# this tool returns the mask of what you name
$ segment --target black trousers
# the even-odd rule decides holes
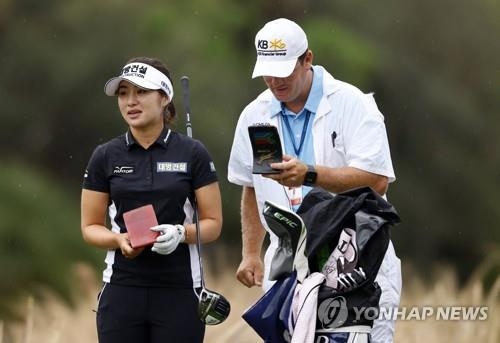
[[[197,308],[198,300],[193,289],[159,288],[135,287],[105,284],[99,295],[97,315],[97,328],[99,343],[192,343],[203,342],[205,327],[197,315]]]

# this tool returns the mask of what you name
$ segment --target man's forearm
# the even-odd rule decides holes
[[[242,256],[258,256],[260,257],[262,245],[265,237],[266,232],[260,220],[254,188],[248,187],[243,187],[241,206],[242,244]]]
[[[317,176],[313,184],[317,187],[320,187],[330,192],[339,193],[355,188],[366,186],[370,187],[377,192],[382,195],[386,193],[388,186],[388,178],[385,176],[369,172],[353,167],[339,167],[335,168],[318,165],[314,166]],[[304,182],[308,168],[307,164],[294,157],[287,155],[283,155],[283,162],[272,163],[270,167],[282,171],[279,173],[262,175],[265,177],[274,180],[282,185],[286,187],[300,187]]]
[[[320,166],[316,166],[318,176],[316,181],[316,185],[335,193],[343,192],[353,188],[364,186],[369,186],[377,192],[382,195],[386,193],[388,186],[388,181],[387,177],[381,175],[375,174],[351,167],[331,168]]]

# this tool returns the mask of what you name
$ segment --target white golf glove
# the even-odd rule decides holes
[[[178,244],[185,240],[185,228],[181,225],[162,224],[150,228],[150,230],[160,233],[155,242],[151,250],[159,254],[166,255],[171,253],[177,248]]]

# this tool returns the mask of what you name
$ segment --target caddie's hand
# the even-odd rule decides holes
[[[263,276],[264,275],[263,270],[264,268],[263,263],[260,257],[245,257],[241,262],[236,273],[237,279],[243,284],[248,287],[258,286],[262,286]]]
[[[283,155],[283,162],[270,163],[270,165],[273,169],[280,170],[280,173],[274,174],[263,174],[262,176],[272,179],[284,186],[293,187],[297,187],[301,186],[304,180],[305,175],[307,171],[307,165],[300,160],[294,157],[287,155]]]
[[[185,228],[181,225],[162,224],[150,228],[150,230],[155,231],[160,233],[155,242],[152,248],[152,251],[164,255],[170,254],[177,248],[178,244],[185,240]]]

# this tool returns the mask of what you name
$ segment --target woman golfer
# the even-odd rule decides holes
[[[100,343],[118,343],[203,342],[205,328],[197,313],[198,300],[195,290],[201,285],[199,262],[196,247],[196,229],[193,223],[193,200],[197,200],[201,244],[216,240],[221,233],[222,219],[220,191],[214,164],[210,155],[201,143],[171,129],[170,125],[176,114],[172,100],[174,93],[168,70],[158,59],[139,57],[128,61],[118,76],[110,79],[105,86],[107,96],[116,96],[120,112],[128,127],[127,132],[97,147],[93,152],[85,172],[81,201],[81,228],[84,240],[90,245],[107,250],[103,275],[103,286],[98,298],[97,330]],[[159,225],[150,228],[159,235],[152,244],[138,248],[132,247],[122,214],[145,205],[152,205]]]

